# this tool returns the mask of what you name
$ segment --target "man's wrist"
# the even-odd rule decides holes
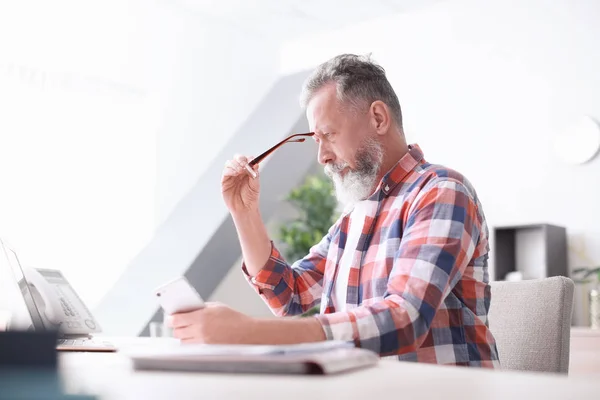
[[[325,332],[319,320],[314,317],[300,318],[283,317],[281,318],[253,318],[250,324],[250,332],[249,343],[260,344],[268,344],[272,345],[279,344],[292,344],[322,341],[326,340]]]
[[[242,222],[255,221],[258,217],[261,221],[262,219],[259,208],[253,208],[235,211],[230,211],[231,215],[234,222]]]

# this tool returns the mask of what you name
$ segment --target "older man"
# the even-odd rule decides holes
[[[244,257],[243,271],[252,285],[277,316],[296,316],[320,305],[320,314],[306,318],[257,319],[246,316],[220,304],[210,304],[206,309],[172,316],[175,335],[185,342],[285,344],[333,339],[352,341],[358,346],[401,360],[494,368],[499,363],[494,339],[488,328],[487,317],[490,299],[488,280],[488,232],[482,207],[472,186],[459,172],[425,161],[422,150],[416,145],[407,145],[403,130],[400,103],[382,68],[367,58],[347,54],[338,56],[319,66],[304,83],[302,103],[318,146],[318,159],[334,183],[338,199],[346,205],[346,210],[324,238],[312,248],[306,257],[289,266],[271,242],[259,212],[259,178],[254,178],[245,169],[249,159],[240,155],[227,162],[222,179],[222,194],[237,229]]]

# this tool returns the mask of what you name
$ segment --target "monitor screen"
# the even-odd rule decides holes
[[[32,294],[25,278],[16,252],[8,245],[4,241],[0,240],[0,309],[9,311],[11,315],[8,329],[13,330],[43,330],[44,326],[38,309],[33,299]]]

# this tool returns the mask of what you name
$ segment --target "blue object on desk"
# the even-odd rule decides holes
[[[56,332],[14,331],[0,332],[0,400],[26,399],[31,400],[39,399],[62,400],[93,400],[95,396],[69,395],[63,393],[57,366],[57,353],[56,349],[57,337]]]

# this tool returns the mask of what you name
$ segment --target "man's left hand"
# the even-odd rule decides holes
[[[174,337],[180,339],[182,343],[225,344],[246,344],[253,343],[252,334],[256,320],[232,309],[225,305],[218,303],[206,303],[205,308],[190,312],[174,314],[168,317],[168,324],[173,330]]]

